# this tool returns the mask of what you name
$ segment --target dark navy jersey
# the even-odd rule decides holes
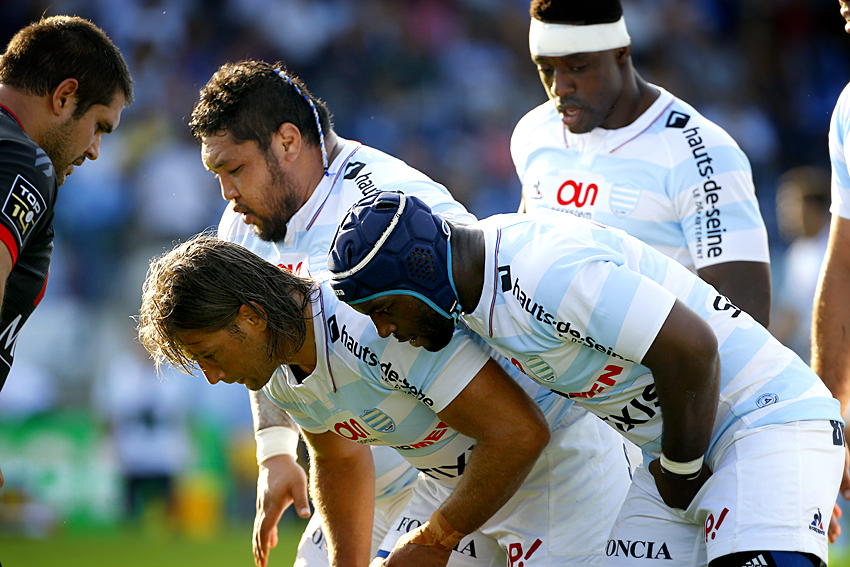
[[[54,235],[53,222],[57,188],[52,162],[45,152],[26,134],[16,117],[0,104],[0,241],[7,248],[14,264],[7,281],[0,316],[0,390],[4,384],[12,363],[17,337],[22,327],[41,299],[46,286]]]

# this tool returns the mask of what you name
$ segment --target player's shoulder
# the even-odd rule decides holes
[[[850,113],[850,83],[848,83],[842,90],[837,100],[835,108],[836,112],[840,112],[846,115],[846,114]]]
[[[511,138],[511,144],[512,148],[525,143],[533,136],[538,138],[542,130],[550,125],[559,121],[557,111],[552,103],[547,101],[528,111],[519,121],[514,128]]]
[[[1,190],[6,191],[11,190],[16,178],[23,177],[29,185],[34,186],[43,197],[51,201],[54,197],[56,185],[53,164],[43,149],[24,133],[16,122],[6,114],[0,113],[0,177],[13,180],[13,184],[5,183]]]
[[[665,110],[656,118],[654,127],[661,137],[676,154],[691,154],[694,147],[701,145],[705,147],[730,146],[736,150],[740,149],[737,143],[728,132],[719,125],[706,117],[692,106],[680,98],[670,95],[672,100]]]
[[[420,181],[433,182],[428,176],[400,159],[375,148],[361,144],[344,165],[343,182],[352,183],[365,193],[372,189],[381,190],[392,190],[387,184],[399,184],[407,182]]]

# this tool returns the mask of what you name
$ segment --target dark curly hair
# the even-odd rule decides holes
[[[200,97],[192,112],[189,127],[198,140],[225,130],[238,141],[254,140],[264,152],[268,149],[272,135],[285,121],[297,126],[304,140],[315,146],[319,146],[319,135],[314,114],[306,98],[312,100],[318,112],[323,131],[327,133],[332,128],[332,118],[325,103],[311,94],[302,81],[287,71],[282,62],[271,64],[261,61],[250,60],[222,65],[200,91]],[[276,69],[282,70],[298,87],[302,94],[276,73]]]
[[[101,29],[88,20],[74,16],[54,16],[42,19],[18,31],[11,39],[0,59],[0,84],[9,85],[31,94],[43,96],[50,94],[64,79],[73,78],[78,80],[76,117],[80,117],[94,104],[110,105],[119,90],[124,96],[126,105],[131,104],[133,99],[132,80],[125,61],[119,50]]]
[[[615,22],[624,14],[619,0],[587,0],[583,1],[565,0],[532,0],[530,7],[530,16],[535,19],[546,22],[566,23],[580,25]]]

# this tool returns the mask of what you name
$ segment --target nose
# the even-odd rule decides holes
[[[205,378],[209,384],[213,385],[225,379],[225,375],[221,368],[208,364],[200,364],[201,369],[204,374]]]
[[[397,326],[386,318],[380,314],[371,315],[372,321],[375,326],[378,333],[381,338],[387,338],[397,331]]]
[[[576,89],[575,81],[568,72],[560,68],[556,68],[553,75],[552,84],[550,88],[552,95],[559,98],[565,98],[575,93]]]
[[[221,191],[222,198],[226,201],[230,201],[235,199],[239,196],[239,192],[232,180],[231,180],[226,176],[222,175],[219,180]]]
[[[86,151],[85,154],[86,158],[90,160],[94,160],[98,159],[99,155],[101,139],[100,135],[96,135],[92,143]]]

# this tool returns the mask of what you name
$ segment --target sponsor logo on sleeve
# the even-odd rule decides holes
[[[682,131],[685,141],[689,147],[698,174],[703,181],[692,188],[692,196],[696,210],[694,217],[694,240],[697,259],[714,258],[722,256],[724,234],[727,230],[724,225],[721,209],[723,189],[712,177],[714,173],[713,159],[706,148],[697,125]]]
[[[669,115],[666,123],[666,127],[671,128],[676,128],[680,129],[685,127],[689,121],[690,117],[689,115],[682,113],[678,111],[672,111]]]
[[[38,222],[46,210],[46,205],[42,196],[30,182],[20,175],[15,178],[2,210],[3,214],[10,222],[20,241],[24,240],[31,230]]]

